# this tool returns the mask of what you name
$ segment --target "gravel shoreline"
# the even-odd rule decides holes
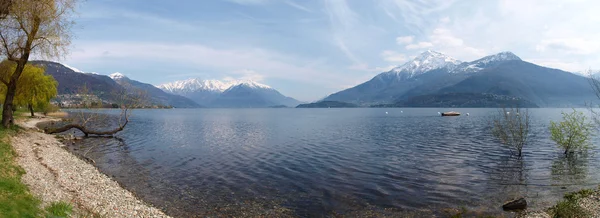
[[[40,122],[59,119],[47,118],[33,118],[19,122],[19,125],[26,129],[11,138],[11,143],[18,156],[16,161],[26,172],[22,178],[22,182],[28,186],[32,194],[43,201],[43,206],[51,202],[62,201],[70,203],[74,206],[74,216],[96,214],[102,217],[169,217],[160,210],[149,205],[138,199],[130,192],[121,187],[118,183],[99,171],[92,165],[80,159],[63,148],[65,145],[58,141],[54,136],[39,132],[35,125]]]

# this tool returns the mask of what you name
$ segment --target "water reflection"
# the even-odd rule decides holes
[[[585,153],[574,153],[569,155],[560,155],[553,161],[551,169],[552,178],[556,185],[561,185],[561,186],[577,184],[584,184],[587,178],[588,174],[588,162],[589,154]]]
[[[423,210],[434,211],[464,206],[494,213],[503,213],[499,207],[505,201],[521,195],[533,200],[532,208],[548,206],[538,202],[553,201],[568,191],[584,188],[589,181],[600,181],[600,175],[592,169],[600,168],[600,163],[591,157],[579,157],[575,162],[564,159],[548,139],[547,124],[549,119],[560,118],[560,110],[541,110],[533,112],[538,120],[532,120],[532,140],[524,149],[522,159],[511,156],[508,148],[497,142],[490,134],[487,116],[497,110],[469,109],[470,117],[439,117],[436,112],[441,109],[403,109],[404,114],[392,109],[329,109],[319,110],[269,109],[233,110],[161,110],[137,111],[130,125],[119,135],[126,143],[108,140],[83,140],[78,150],[96,159],[97,166],[150,203],[164,207],[170,215],[185,217],[251,213],[273,216],[272,211],[303,217],[320,217],[324,214],[352,216],[377,213],[384,214],[390,211]],[[580,166],[586,166],[585,171],[575,170]]]

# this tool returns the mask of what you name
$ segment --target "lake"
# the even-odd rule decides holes
[[[450,109],[428,108],[283,109],[202,109],[136,110],[128,127],[115,138],[91,138],[82,140],[68,147],[73,151],[93,159],[100,170],[109,175],[144,200],[164,210],[171,215],[181,217],[216,215],[289,215],[301,217],[317,217],[338,215],[353,216],[364,214],[402,213],[406,211],[438,212],[448,208],[465,207],[469,209],[494,214],[503,214],[501,207],[503,202],[519,196],[526,196],[532,208],[542,208],[552,205],[567,192],[596,187],[600,179],[597,148],[576,158],[565,158],[561,151],[549,138],[549,121],[562,119],[560,112],[572,109],[529,109],[532,116],[531,141],[525,147],[522,159],[511,156],[509,150],[492,137],[488,123],[490,115],[496,113],[497,109],[451,109],[464,113],[458,117],[441,117],[437,114]]]

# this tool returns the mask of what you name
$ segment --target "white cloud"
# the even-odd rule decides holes
[[[554,52],[558,51],[559,52],[565,52],[568,54],[576,54],[587,55],[596,53],[600,52],[600,43],[596,40],[589,40],[582,38],[558,38],[554,39],[547,39],[543,40],[536,46],[536,50],[542,52],[549,51]]]
[[[406,55],[394,51],[386,50],[384,51],[383,51],[381,55],[384,59],[386,61],[399,64],[405,62],[407,59]]]
[[[351,78],[339,77],[343,74],[311,60],[305,61],[294,57],[268,50],[255,48],[243,49],[218,49],[199,44],[167,44],[136,42],[88,42],[79,45],[82,49],[73,52],[66,61],[74,64],[109,63],[114,62],[123,63],[119,60],[130,60],[129,63],[165,62],[174,65],[194,66],[198,68],[205,68],[216,69],[222,72],[230,72],[234,76],[256,80],[263,80],[269,78],[275,78],[293,80],[326,86],[335,86],[338,81]]]
[[[409,44],[413,42],[414,38],[414,36],[410,35],[408,36],[401,36],[396,38],[396,40],[397,44],[402,45]]]
[[[401,23],[411,30],[414,33],[422,33],[424,29],[431,25],[431,17],[441,13],[454,4],[454,0],[426,0],[420,1],[398,0],[389,0],[387,1],[381,1],[380,7],[383,8],[386,14],[399,23]],[[395,15],[400,15],[400,19]]]
[[[287,0],[283,2],[285,2],[285,4],[286,4],[297,9],[307,12],[311,13],[314,12],[310,9],[297,3],[292,0]]]
[[[233,73],[239,81],[240,80],[249,80],[257,82],[262,82],[265,78],[263,75],[253,70],[245,69],[241,70],[235,71]],[[231,77],[230,77],[228,78],[233,78]]]
[[[409,50],[422,49],[433,47],[433,44],[430,42],[418,42],[418,43],[406,45],[405,48]]]
[[[440,22],[443,24],[449,23],[451,21],[449,17],[444,17],[440,19]]]

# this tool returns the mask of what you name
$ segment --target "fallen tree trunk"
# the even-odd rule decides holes
[[[128,123],[128,119],[126,119],[123,125],[121,125],[118,127],[112,130],[106,131],[100,131],[87,129],[86,127],[78,124],[69,124],[58,128],[52,129],[45,128],[45,133],[50,134],[52,134],[64,132],[73,129],[77,129],[84,133],[85,137],[87,137],[90,135],[97,135],[101,136],[112,135],[123,130],[127,124]]]

